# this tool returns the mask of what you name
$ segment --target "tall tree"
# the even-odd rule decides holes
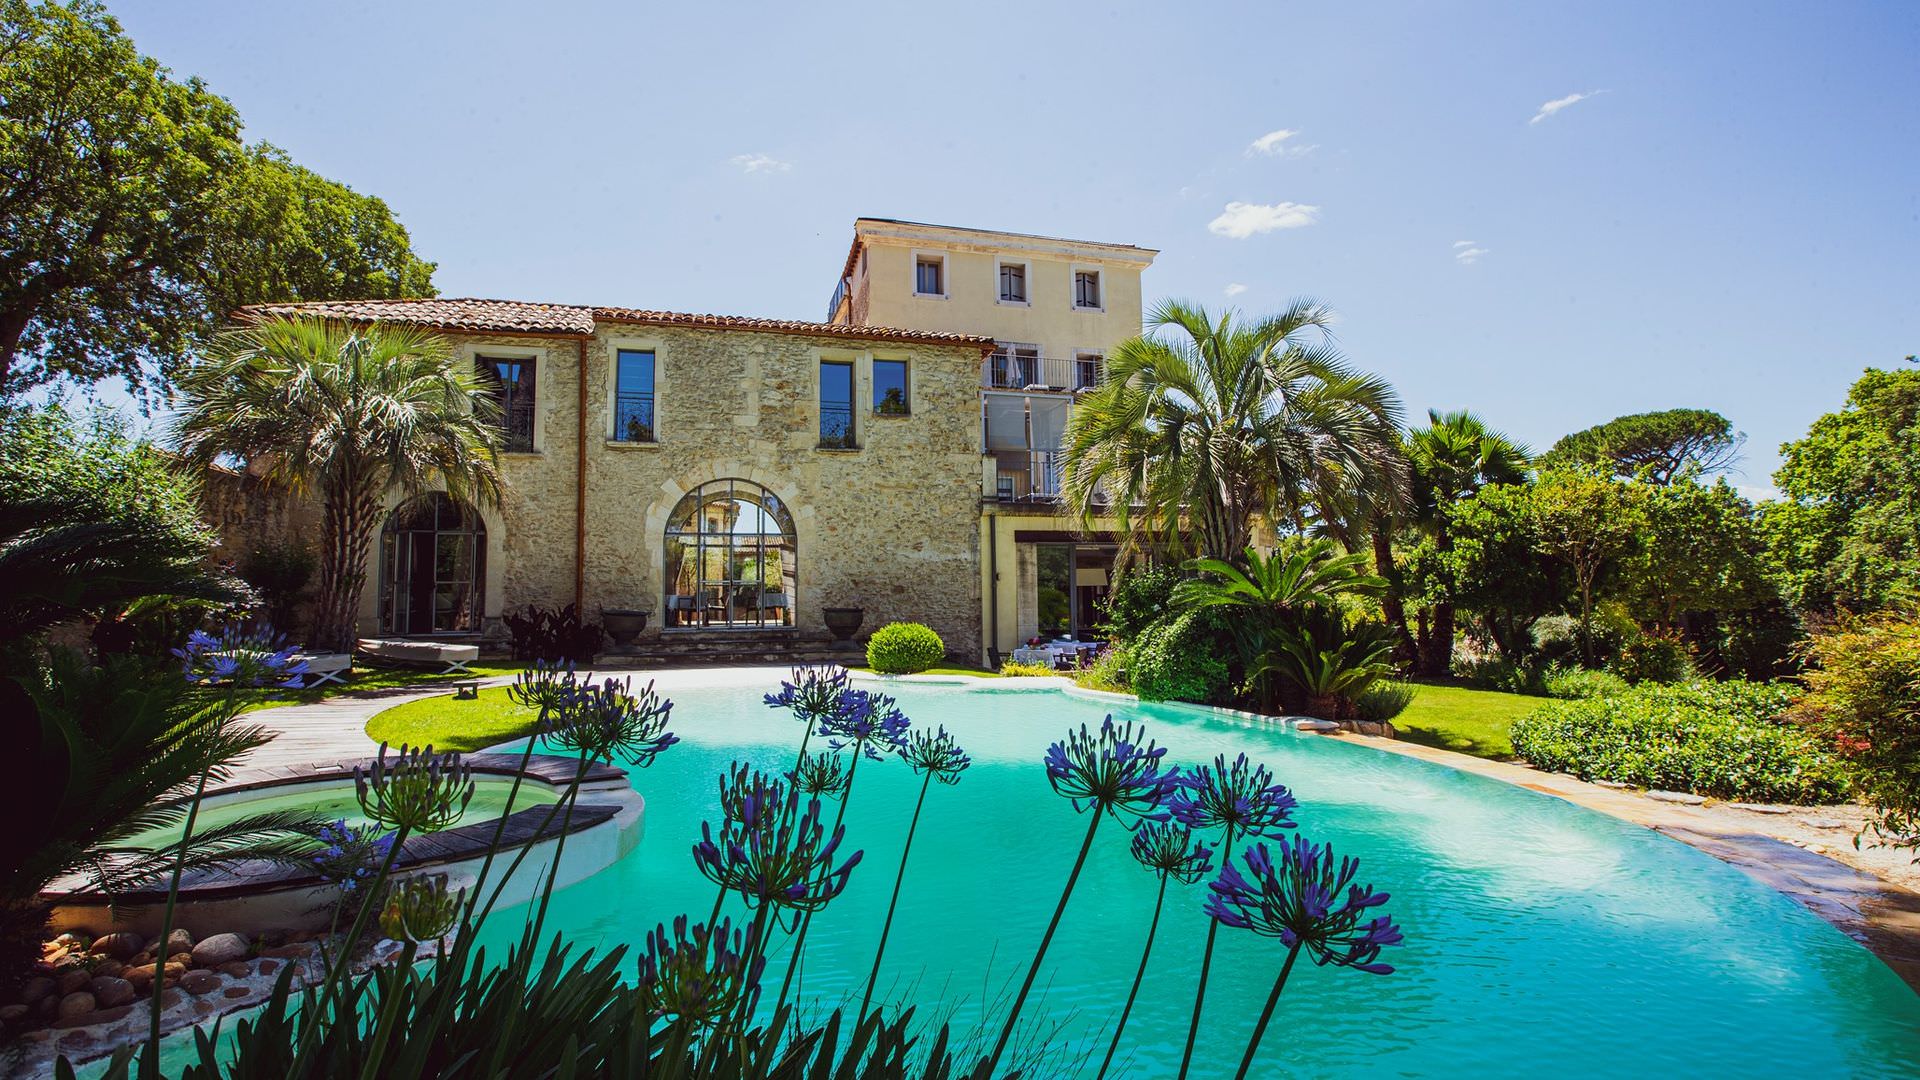
[[[1866,611],[1884,606],[1920,585],[1920,371],[1868,369],[1850,390],[1844,409],[1817,418],[1804,438],[1782,446],[1783,462],[1773,479],[1787,501],[1764,508],[1763,521],[1776,576],[1791,600],[1806,609]]]
[[[1559,561],[1566,567],[1579,603],[1580,636],[1583,659],[1590,666],[1595,660],[1592,621],[1595,604],[1606,581],[1635,550],[1645,525],[1640,488],[1604,476],[1569,470],[1544,471],[1530,490],[1540,552]]]
[[[1622,416],[1596,426],[1560,438],[1541,460],[1543,467],[1599,467],[1623,479],[1640,478],[1662,486],[1723,470],[1735,464],[1746,439],[1724,416],[1707,409],[1681,408]]]
[[[323,506],[322,550],[313,645],[346,652],[353,647],[369,547],[384,498],[393,488],[412,493],[443,486],[453,498],[497,504],[502,490],[496,455],[500,437],[498,401],[473,368],[456,362],[448,345],[436,336],[408,328],[360,327],[308,319],[275,319],[225,334],[210,357],[184,371],[179,380],[184,405],[176,422],[182,453],[204,463],[229,453],[261,467],[264,478],[296,491],[317,493]]]
[[[1436,553],[1427,591],[1430,603],[1420,617],[1418,670],[1425,675],[1442,676],[1449,672],[1456,629],[1456,602],[1448,561],[1455,544],[1448,509],[1472,496],[1485,485],[1519,483],[1527,478],[1531,452],[1465,410],[1444,413],[1429,410],[1429,425],[1409,431],[1406,446],[1411,469],[1412,519],[1417,528],[1431,538]]]
[[[152,366],[164,377],[236,307],[253,302],[432,295],[432,265],[418,259],[385,204],[295,166],[271,146],[246,146],[235,109],[196,79],[179,80],[136,47],[97,0],[68,3],[0,0],[0,398],[53,380],[93,381],[117,376],[138,388]]]
[[[1397,436],[1399,403],[1387,382],[1353,370],[1325,338],[1332,312],[1303,299],[1276,316],[1238,324],[1230,313],[1216,320],[1195,304],[1165,301],[1149,313],[1148,334],[1125,341],[1109,355],[1105,380],[1076,407],[1066,429],[1064,491],[1085,521],[1111,513],[1118,517],[1130,543],[1220,559],[1234,558],[1250,544],[1254,515],[1300,526],[1324,506],[1350,501],[1352,491],[1404,485]]]

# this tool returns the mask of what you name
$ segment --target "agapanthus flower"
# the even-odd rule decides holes
[[[516,675],[513,682],[507,689],[507,696],[517,704],[536,711],[539,722],[544,723],[548,717],[558,712],[579,688],[578,678],[572,662],[536,661]]]
[[[1282,830],[1296,827],[1290,816],[1298,803],[1286,786],[1275,783],[1266,765],[1253,765],[1243,752],[1231,764],[1220,754],[1212,766],[1198,766],[1181,779],[1181,788],[1168,804],[1173,817],[1191,829],[1204,831],[1224,827],[1236,838],[1278,838]]]
[[[800,759],[797,769],[788,774],[788,779],[801,794],[815,798],[838,799],[845,796],[850,787],[852,776],[840,754],[833,752],[820,752],[807,755]]]
[[[375,825],[351,826],[343,819],[320,825],[314,838],[324,846],[309,857],[318,875],[347,893],[353,893],[377,875],[378,869],[385,861],[395,841],[395,835]]]
[[[440,831],[457,823],[475,794],[472,770],[457,753],[435,754],[431,747],[420,749],[401,746],[390,764],[388,760],[388,744],[382,743],[372,765],[356,766],[354,772],[357,798],[363,813],[371,821],[383,827],[421,833]]]
[[[558,747],[581,754],[587,758],[609,763],[617,758],[630,767],[647,768],[660,753],[680,740],[666,729],[673,703],[660,697],[651,682],[637,694],[631,693],[631,681],[609,678],[598,684],[586,684],[563,695],[546,717],[543,729],[547,740]]]
[[[782,681],[780,693],[765,695],[763,701],[770,707],[790,709],[797,719],[811,728],[837,709],[845,692],[850,688],[851,680],[848,670],[837,665],[796,665],[791,672],[791,679]]]
[[[931,774],[933,778],[946,785],[958,784],[961,773],[971,765],[971,759],[942,726],[929,731],[924,729],[912,732],[900,753],[902,758],[916,774]]]
[[[1128,816],[1147,821],[1166,821],[1169,815],[1163,806],[1179,787],[1178,772],[1162,767],[1165,750],[1144,739],[1144,727],[1137,730],[1134,724],[1117,725],[1109,714],[1096,734],[1085,727],[1050,746],[1044,759],[1048,780],[1056,792],[1071,799],[1079,812],[1092,807],[1096,813],[1107,813],[1123,820]]]
[[[671,937],[664,923],[648,934],[645,950],[639,958],[638,980],[650,1016],[668,1016],[697,1027],[707,1027],[738,1011],[751,1012],[758,998],[764,958],[746,959],[752,923],[744,930],[730,930],[730,920],[722,919],[715,925],[693,924],[683,915],[673,920]]]
[[[1302,947],[1318,965],[1331,964],[1375,974],[1390,974],[1394,968],[1377,960],[1382,948],[1402,942],[1400,930],[1384,914],[1369,918],[1367,914],[1388,900],[1389,894],[1352,884],[1360,865],[1354,857],[1336,859],[1331,847],[1312,843],[1300,835],[1279,846],[1277,863],[1265,842],[1253,845],[1244,852],[1245,875],[1230,861],[1223,865],[1219,877],[1211,883],[1206,912],[1223,925],[1279,938],[1285,945]]]
[[[787,790],[784,784],[745,763],[735,762],[719,777],[719,802],[725,822],[757,825],[770,823],[784,805],[787,797]]]
[[[823,907],[842,892],[863,853],[856,851],[837,867],[833,864],[844,835],[844,827],[835,828],[829,836],[821,819],[822,803],[809,799],[804,812],[797,812],[797,793],[789,791],[786,804],[769,819],[746,823],[725,821],[716,839],[711,823],[702,823],[702,839],[693,849],[694,862],[703,875],[726,890],[738,892],[751,907],[766,907],[777,912],[805,913]]]
[[[449,889],[447,874],[408,878],[392,885],[379,918],[379,924],[384,935],[393,940],[424,942],[442,939],[454,928],[465,891]]]
[[[852,749],[876,761],[883,760],[887,753],[897,752],[905,746],[911,723],[891,696],[860,689],[844,690],[838,704],[820,719],[819,733],[828,737],[830,746],[835,750]]]
[[[201,685],[221,683],[249,687],[274,686],[281,688],[299,688],[308,669],[306,661],[294,659],[298,650],[285,644],[284,639],[266,627],[248,629],[236,625],[227,627],[217,637],[198,629],[191,632],[184,646],[170,651],[182,661],[183,675],[190,684]]]
[[[1190,828],[1169,823],[1151,823],[1134,832],[1130,846],[1131,854],[1142,866],[1160,875],[1191,885],[1211,870],[1213,847],[1195,841]]]

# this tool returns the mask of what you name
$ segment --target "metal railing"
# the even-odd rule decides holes
[[[654,395],[649,392],[618,392],[615,397],[614,436],[615,441],[634,442],[655,442],[654,413]]]
[[[824,402],[820,404],[820,430],[819,447],[827,449],[857,449],[856,434],[851,404],[830,403]]]
[[[996,451],[995,490],[991,497],[1004,502],[1057,501],[1061,495],[1063,457],[1060,451]]]
[[[1001,351],[990,354],[983,363],[982,384],[989,389],[1005,389],[1056,392],[1077,392],[1089,390],[1098,385],[1102,372],[1103,361],[1097,357],[1055,358],[1026,353]]]
[[[843,278],[837,284],[832,294],[824,321],[830,324],[834,322],[841,303],[847,292],[847,281]]]
[[[521,399],[505,407],[502,412],[501,425],[503,435],[502,446],[505,451],[528,452],[534,450],[534,401]]]

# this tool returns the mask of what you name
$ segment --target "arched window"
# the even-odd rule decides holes
[[[429,493],[400,504],[388,517],[381,539],[380,627],[383,634],[422,635],[475,632],[483,629],[485,528],[477,512],[442,493]]]
[[[752,628],[792,626],[796,589],[796,543],[792,517],[781,499],[763,486],[742,479],[718,479],[698,486],[677,502],[664,532],[666,627]]]

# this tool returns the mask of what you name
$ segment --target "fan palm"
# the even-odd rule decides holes
[[[1429,410],[1429,426],[1409,431],[1406,448],[1411,470],[1412,518],[1414,525],[1430,536],[1443,561],[1454,545],[1447,510],[1453,503],[1469,498],[1485,485],[1524,482],[1530,469],[1531,451],[1487,426],[1481,419],[1466,410],[1443,412]],[[1425,675],[1445,675],[1450,668],[1456,617],[1450,589],[1442,589],[1423,622],[1419,640],[1419,670]]]
[[[1108,358],[1105,379],[1074,408],[1065,433],[1063,487],[1067,498],[1086,523],[1112,513],[1129,546],[1158,546],[1171,553],[1226,559],[1248,547],[1255,515],[1300,525],[1319,508],[1343,501],[1353,489],[1396,488],[1404,483],[1398,444],[1399,403],[1387,382],[1353,370],[1327,341],[1331,311],[1302,299],[1275,316],[1238,324],[1231,312],[1215,320],[1202,308],[1180,301],[1161,302],[1148,316],[1148,334],[1124,341]]]
[[[441,485],[452,498],[498,504],[502,483],[497,461],[499,404],[477,372],[457,364],[447,344],[436,335],[408,328],[356,326],[306,318],[270,319],[224,336],[211,356],[192,366],[179,380],[185,406],[176,426],[182,452],[204,462],[230,453],[260,467],[266,480],[320,498],[324,515],[313,644],[337,650],[352,649],[372,530],[386,494],[396,487],[410,494]]]

